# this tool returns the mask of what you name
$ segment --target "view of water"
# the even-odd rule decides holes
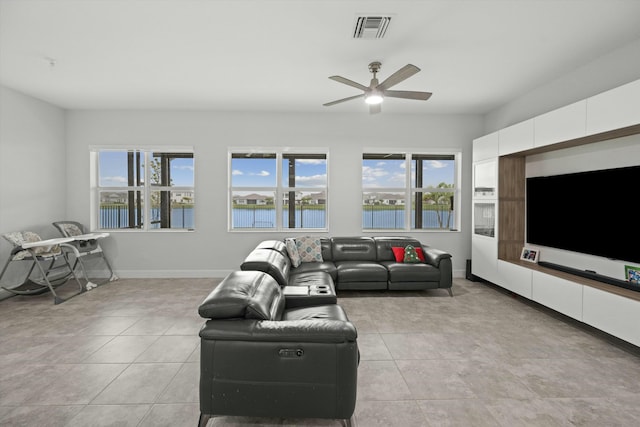
[[[276,209],[233,209],[232,225],[233,229],[252,228],[275,228],[276,220]],[[366,229],[403,229],[405,225],[405,213],[403,209],[389,209],[387,210],[367,210],[362,212],[362,227]],[[310,209],[304,210],[296,209],[295,228],[326,228],[326,211],[319,209]],[[108,229],[128,228],[128,210],[124,208],[117,209],[109,208],[102,208],[100,218],[100,228]],[[446,211],[424,210],[423,215],[423,228],[438,229],[442,228],[446,229],[453,225],[453,212]],[[183,228],[187,229],[194,228],[194,211],[193,208],[172,208],[171,223],[172,228]],[[157,209],[152,211],[152,223],[151,228],[160,228],[160,223],[155,223],[159,217],[159,213]],[[283,228],[288,228],[288,210],[283,210]],[[438,220],[439,214],[442,220]]]

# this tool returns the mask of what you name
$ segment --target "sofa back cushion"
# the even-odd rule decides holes
[[[332,247],[333,260],[337,262],[340,261],[376,261],[376,247],[373,239],[369,237],[335,237],[331,239]]]
[[[400,247],[404,248],[409,245],[413,246],[415,248],[421,248],[421,243],[416,239],[405,237],[374,237],[373,239],[375,242],[377,261],[396,261],[396,258],[393,252],[393,247]]]
[[[234,271],[227,276],[205,299],[199,307],[198,312],[201,317],[211,319],[234,319],[281,320],[284,309],[285,301],[281,288],[273,278],[264,272],[256,271]]]
[[[283,254],[284,255],[288,255],[286,246],[284,242],[279,240],[265,240],[263,241],[257,245],[255,249],[269,249],[277,251]]]
[[[254,249],[245,259],[241,266],[241,270],[246,271],[250,271],[252,270],[265,272],[274,278],[280,286],[287,286],[289,274],[291,266],[289,258],[278,251],[267,249]]]

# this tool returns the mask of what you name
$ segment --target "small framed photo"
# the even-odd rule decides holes
[[[625,265],[625,276],[627,281],[631,283],[640,284],[640,267]]]
[[[522,250],[522,251],[520,259],[524,261],[532,262],[533,263],[537,263],[539,258],[539,250],[525,247]]]

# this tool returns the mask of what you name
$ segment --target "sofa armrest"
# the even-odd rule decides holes
[[[451,288],[453,279],[452,274],[452,265],[451,254],[440,250],[428,247],[423,245],[422,247],[426,262],[436,267],[440,272],[439,288]]]
[[[355,326],[351,322],[339,320],[313,319],[306,320],[274,321],[246,319],[242,320],[209,320],[200,331],[200,337],[207,340],[241,341],[284,342],[340,343],[356,341],[357,333]]]
[[[425,259],[427,263],[432,265],[436,267],[440,267],[440,262],[445,259],[451,259],[451,254],[441,250],[422,245],[422,249],[425,256]]]

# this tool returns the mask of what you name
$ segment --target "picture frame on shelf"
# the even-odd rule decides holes
[[[625,277],[628,282],[636,284],[640,284],[640,267],[635,266],[625,265]]]
[[[526,247],[523,247],[521,254],[520,260],[535,263],[537,263],[539,259],[539,251],[540,250]]]

